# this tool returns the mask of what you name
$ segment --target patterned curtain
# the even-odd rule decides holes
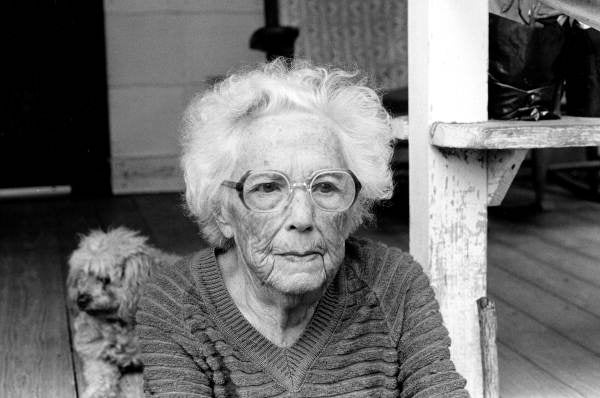
[[[300,29],[300,35],[296,43],[295,57],[308,59],[317,64],[326,64],[348,69],[359,69],[368,75],[378,88],[389,89],[407,87],[407,0],[279,0],[281,25],[295,26]]]

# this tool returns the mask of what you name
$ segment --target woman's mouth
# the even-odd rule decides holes
[[[291,261],[309,261],[315,259],[319,256],[321,256],[321,253],[316,251],[290,251],[286,252],[280,253],[280,255]]]

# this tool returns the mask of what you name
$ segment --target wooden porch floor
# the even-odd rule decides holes
[[[496,299],[499,318],[499,349],[502,397],[600,397],[600,204],[577,200],[557,189],[551,189],[548,202],[554,207],[551,211],[538,213],[513,206],[531,201],[531,191],[516,187],[512,188],[504,207],[490,211],[488,293]],[[206,246],[197,235],[195,225],[184,217],[178,195],[139,195],[97,199],[75,200],[70,198],[0,202],[0,397],[77,397],[77,386],[69,337],[64,285],[67,256],[76,247],[78,233],[84,233],[93,228],[123,225],[140,230],[158,247],[183,254]],[[365,228],[359,233],[408,249],[408,225],[405,216],[388,209],[382,214],[378,228]]]

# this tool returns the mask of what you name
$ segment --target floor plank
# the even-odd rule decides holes
[[[494,223],[491,227],[489,233],[489,247],[509,246],[515,251],[528,258],[530,262],[554,268],[568,277],[577,278],[595,286],[600,290],[600,249],[596,249],[591,256],[569,248],[568,239],[564,239],[564,233],[560,242],[546,236],[540,236],[545,233],[540,229],[507,228],[499,223]]]
[[[26,397],[76,397],[76,391],[68,330],[63,273],[63,259],[60,252],[53,213],[35,206],[18,206],[5,204],[0,213],[0,218],[8,225],[27,225],[28,228],[16,228],[13,233],[5,233],[11,229],[2,228],[4,233],[0,242],[0,330],[0,396],[13,398]]]
[[[586,226],[581,225],[577,228],[560,228],[562,227],[553,228],[539,227],[535,229],[531,229],[531,231],[540,231],[539,234],[540,239],[550,244],[556,243],[565,250],[570,253],[581,256],[585,256],[592,259],[600,257],[599,253],[600,241],[600,222],[599,224]],[[597,217],[600,219],[600,212]]]
[[[499,320],[498,335],[498,341],[524,357],[541,369],[586,398],[600,397],[600,356],[593,354],[580,345],[572,342],[499,298],[494,296]],[[506,381],[501,378],[501,385]]]
[[[207,247],[207,243],[201,238],[197,224],[191,218],[186,216],[186,211],[181,196],[172,194],[170,195],[163,195],[157,200],[156,195],[140,195],[135,197],[135,202],[142,216],[152,233],[158,247],[163,250],[183,255],[191,253]]]
[[[96,215],[100,221],[103,229],[110,229],[122,226],[135,230],[148,237],[150,243],[156,245],[156,239],[150,227],[146,221],[142,216],[134,195],[126,195],[122,196],[117,196],[94,201],[93,205]],[[161,200],[162,195],[158,195],[156,199],[157,201]]]
[[[600,245],[600,210],[591,212],[596,217],[590,220],[583,220],[576,216],[577,211],[570,212],[562,211],[554,211],[541,215],[534,219],[532,223],[522,224],[513,224],[513,228],[522,229],[522,233],[536,234],[543,241],[549,244],[556,244],[560,247],[578,254],[596,258],[600,255],[598,249]]]
[[[488,246],[488,256],[492,259],[492,265],[519,279],[530,283],[534,285],[556,297],[573,304],[581,309],[600,317],[600,286],[592,284],[584,279],[565,272],[554,265],[556,261],[569,261],[564,255],[557,258],[547,258],[548,261],[540,261],[536,256],[541,253],[545,253],[548,248],[544,245],[538,245],[536,251],[523,252],[514,248],[512,240],[493,238]],[[575,270],[574,264],[570,261],[568,265]],[[493,275],[489,278],[495,282]]]
[[[558,380],[553,376],[512,349],[500,342],[498,345],[499,367],[500,381],[500,396],[504,398],[583,398],[584,396],[567,385]]]
[[[495,266],[488,266],[488,289],[489,293],[502,299],[521,310],[553,330],[595,353],[600,355],[600,318],[573,305],[549,293],[530,283],[521,280]],[[600,357],[597,358],[600,364]]]

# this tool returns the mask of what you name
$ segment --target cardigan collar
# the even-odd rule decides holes
[[[246,358],[269,374],[277,383],[289,391],[295,392],[299,391],[309,368],[340,324],[346,305],[346,261],[343,262],[336,276],[320,300],[305,330],[294,344],[285,348],[275,345],[254,328],[239,311],[227,289],[213,249],[207,249],[199,253],[193,261],[193,273],[210,316],[219,330],[225,337],[228,343],[244,354]]]

